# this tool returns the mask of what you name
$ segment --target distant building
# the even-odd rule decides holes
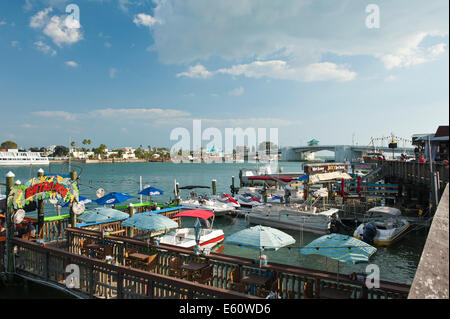
[[[315,139],[313,139],[307,142],[308,146],[315,146],[319,144],[319,141]]]
[[[449,126],[439,126],[435,133],[423,134],[416,134],[412,136],[412,144],[416,147],[415,151],[416,159],[423,155],[426,160],[429,161],[430,156],[429,154],[431,149],[431,157],[432,161],[440,161],[449,160]]]

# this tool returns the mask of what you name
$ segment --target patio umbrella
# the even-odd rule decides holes
[[[350,264],[366,263],[369,259],[377,250],[376,248],[368,244],[353,237],[334,233],[332,234],[322,236],[314,240],[303,248],[299,250],[302,254],[308,255],[315,254],[320,255],[337,260],[338,262],[338,280],[339,278],[339,262],[342,262]]]
[[[147,187],[139,192],[138,194],[141,195],[149,196],[150,198],[149,202],[150,201],[151,203],[151,196],[156,196],[161,195],[165,192],[162,190],[158,189],[154,187]]]
[[[96,200],[94,201],[96,201],[98,205],[108,205],[125,202],[127,200],[134,197],[132,195],[131,197],[128,193],[124,193],[112,192]]]
[[[229,236],[225,240],[226,243],[241,246],[246,246],[257,249],[262,250],[278,250],[279,248],[287,246],[295,243],[295,239],[291,236],[277,229],[264,226],[259,225],[239,231]]]
[[[178,223],[167,217],[159,214],[153,213],[140,213],[133,216],[122,222],[122,226],[132,227],[144,231],[158,231],[171,229],[178,228]]]
[[[129,217],[129,214],[122,212],[118,210],[106,207],[99,207],[91,210],[86,211],[86,212],[78,217],[78,219],[87,223],[94,223],[103,222],[111,220],[124,219]]]

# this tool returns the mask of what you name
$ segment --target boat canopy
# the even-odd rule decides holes
[[[348,173],[342,172],[330,172],[328,173],[324,173],[311,175],[309,178],[310,185],[311,184],[335,180],[340,179],[351,179],[351,177]]]
[[[172,217],[189,217],[200,218],[206,220],[214,216],[214,213],[210,211],[204,210],[188,210],[179,213]]]
[[[399,216],[401,215],[401,211],[399,209],[391,207],[383,206],[377,206],[379,207],[374,207],[368,210],[368,212],[373,214],[376,213],[386,214],[395,216]]]

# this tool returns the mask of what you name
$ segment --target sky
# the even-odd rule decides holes
[[[409,139],[413,133],[434,133],[439,125],[448,125],[449,111],[449,40],[449,2],[445,0],[330,1],[325,0],[1,0],[0,8],[0,141],[13,140],[22,148],[69,144],[73,140],[80,146],[83,139],[92,139],[92,148],[105,143],[109,148],[146,146],[171,147],[178,141],[170,136],[175,128],[186,128],[194,141],[193,120],[201,120],[201,129],[216,128],[225,136],[225,128],[260,129],[278,128],[278,146],[299,146],[314,138],[322,144],[350,144],[369,145],[371,137],[394,135]]]

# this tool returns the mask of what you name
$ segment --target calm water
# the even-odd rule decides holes
[[[104,164],[77,164],[71,166],[82,174],[79,184],[81,195],[95,200],[95,191],[101,187],[108,193],[113,191],[120,192],[126,192],[135,197],[134,202],[139,201],[139,177],[142,176],[143,186],[148,185],[154,186],[165,191],[164,195],[152,198],[156,201],[164,202],[174,198],[173,191],[175,178],[180,186],[193,185],[211,186],[211,179],[217,179],[217,192],[230,192],[231,176],[235,176],[235,185],[239,187],[239,168],[256,166],[255,164],[243,163],[223,164],[213,163],[209,164],[203,163],[126,163]],[[381,279],[411,284],[422,252],[426,237],[425,231],[411,233],[390,248],[381,248],[371,257],[371,262],[379,266]],[[298,248],[307,244],[319,236],[311,234],[292,231],[285,231],[295,237],[297,241],[294,248],[283,248],[275,252],[265,252],[270,261],[330,271],[338,271],[338,266],[336,261],[319,256],[305,256],[298,253]],[[247,227],[247,221],[242,218],[233,218],[229,216],[215,218],[215,228],[222,228],[226,236]],[[5,174],[11,170],[16,174],[15,179],[24,182],[37,175],[38,167],[0,167],[0,176],[4,179]],[[251,258],[258,256],[258,251],[248,248],[224,244],[223,253]],[[365,270],[365,265],[350,265],[339,263],[339,269],[340,273],[360,272]],[[67,173],[67,165],[54,164],[42,168],[48,173]],[[280,162],[279,166],[283,167],[284,172],[301,171],[301,163]],[[46,205],[46,216],[56,215],[56,210],[50,205]],[[209,189],[197,189],[198,193],[211,193]],[[182,199],[190,193],[186,190],[181,190]],[[68,213],[68,209],[64,208],[62,214]],[[5,193],[2,187],[0,193]]]

